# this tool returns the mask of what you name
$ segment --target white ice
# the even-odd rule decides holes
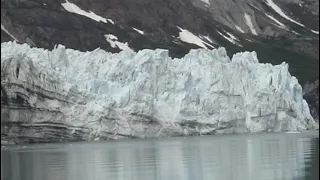
[[[221,129],[220,133],[230,130],[232,132],[259,132],[268,130],[277,131],[299,131],[307,129],[308,125],[314,123],[309,111],[308,105],[302,96],[302,89],[296,78],[291,76],[288,70],[288,64],[284,63],[274,66],[270,64],[259,63],[255,52],[236,53],[231,60],[227,55],[226,50],[222,48],[212,50],[202,49],[193,50],[181,59],[171,59],[167,50],[158,49],[154,50],[143,50],[138,52],[124,51],[114,54],[98,49],[91,52],[81,52],[66,48],[60,45],[51,51],[38,48],[31,48],[25,44],[20,45],[12,42],[1,43],[1,70],[6,70],[6,79],[1,78],[1,83],[10,82],[25,87],[34,88],[35,85],[45,89],[49,92],[57,92],[66,96],[70,104],[63,102],[48,102],[44,104],[42,99],[36,96],[28,100],[30,104],[50,109],[60,107],[60,111],[64,116],[63,122],[75,126],[82,126],[90,128],[94,134],[113,130],[123,134],[149,132],[146,136],[155,136],[172,132],[187,133],[193,128],[184,128],[178,124],[184,122],[195,122],[203,124],[197,130],[204,132]],[[156,123],[152,123],[148,126],[141,124],[144,117],[149,117]],[[109,126],[111,120],[107,119],[114,119],[115,125]],[[115,36],[107,36],[112,40],[116,40]],[[13,89],[8,89],[8,94],[13,93]],[[18,66],[20,74],[16,74]],[[212,124],[211,127],[204,124]],[[157,131],[152,129],[158,127]]]
[[[77,14],[84,16],[85,16],[98,22],[102,22],[107,23],[107,19],[98,15],[93,12],[88,12],[83,10],[75,4],[71,3],[70,2],[66,0],[66,2],[61,4],[65,10],[67,10],[69,12]]]

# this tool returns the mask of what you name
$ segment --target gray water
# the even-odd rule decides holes
[[[115,179],[122,180],[225,180],[274,180],[319,179],[319,137],[318,132],[290,134],[288,133],[270,134],[235,135],[169,138],[163,139],[125,140],[101,142],[91,142],[60,144],[50,144],[2,147],[1,154],[1,180],[111,180]]]

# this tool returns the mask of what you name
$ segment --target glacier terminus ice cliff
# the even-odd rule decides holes
[[[178,136],[235,133],[298,131],[308,130],[318,128],[318,124],[313,120],[306,102],[302,96],[302,89],[297,79],[288,73],[288,64],[284,63],[277,65],[259,63],[255,52],[236,53],[230,60],[224,48],[209,50],[202,49],[192,50],[181,59],[173,59],[169,57],[167,50],[158,49],[154,50],[143,50],[138,52],[126,51],[114,54],[98,49],[91,52],[82,52],[66,48],[60,44],[51,51],[39,48],[32,48],[26,44],[17,44],[13,42],[1,43],[1,132],[2,143],[23,143],[115,139]]]

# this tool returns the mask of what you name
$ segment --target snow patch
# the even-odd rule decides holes
[[[319,31],[311,30],[311,32],[313,32],[315,34],[319,35]]]
[[[106,20],[112,24],[115,24],[115,22],[111,19],[108,19]]]
[[[266,14],[266,16],[275,22],[280,26],[277,27],[281,26],[279,27],[286,29],[286,26],[275,18],[273,16]]]
[[[1,29],[12,38],[16,41],[19,42],[17,39],[18,38],[16,38],[4,27],[2,23],[1,24]]]
[[[203,41],[204,44],[212,48],[212,49],[216,48],[211,44],[207,43],[208,42]]]
[[[144,35],[144,31],[138,29],[133,27],[132,29],[136,31],[140,34]]]
[[[257,10],[260,11],[260,9],[256,6],[252,4],[249,4]]]
[[[200,47],[207,49],[207,48],[204,41],[200,39],[200,38],[189,31],[185,29],[183,29],[179,27],[178,27],[180,31],[179,33],[179,37],[178,38],[182,41],[190,44],[194,44]]]
[[[293,30],[290,31],[295,34],[300,36],[301,34]]]
[[[241,41],[237,38],[232,34],[228,32],[224,32],[227,33],[229,37],[236,41]]]
[[[66,0],[66,2],[61,4],[66,11],[76,14],[80,15],[85,16],[98,22],[102,22],[107,23],[107,19],[98,15],[91,11],[89,12],[82,10],[81,8],[74,4],[69,2]]]
[[[266,4],[269,6],[276,12],[281,16],[286,19],[300,26],[305,27],[304,25],[292,19],[285,14],[279,6],[275,4],[272,0],[266,0]]]
[[[251,16],[245,13],[244,12],[244,17],[246,21],[246,23],[250,29],[252,33],[252,34],[257,35],[258,35],[256,30],[252,22],[251,17]]]
[[[210,6],[210,4],[209,0],[200,0],[206,4],[206,6]]]
[[[245,31],[240,27],[236,25],[234,25],[237,30],[242,33],[245,33]]]
[[[209,38],[211,37],[207,36],[200,35],[200,38],[205,41],[202,42],[209,47],[211,47],[212,49],[216,48],[212,45],[213,43],[213,41]],[[208,43],[209,42],[211,43]]]
[[[105,37],[111,40],[118,40],[118,38],[114,35],[110,34],[106,34],[108,35],[105,35]]]
[[[218,31],[217,30],[218,33],[230,42],[241,47],[243,46],[237,42],[240,40],[238,39],[233,35],[231,33],[223,31],[229,36],[226,36],[222,33]]]
[[[211,43],[213,43],[213,42],[210,38],[209,36],[202,36]]]
[[[133,51],[129,46],[127,42],[124,43],[117,41],[119,39],[114,35],[110,34],[106,34],[105,37],[107,41],[111,46],[113,48],[119,48],[120,50],[127,51]]]

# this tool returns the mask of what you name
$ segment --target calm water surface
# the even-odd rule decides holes
[[[59,144],[50,144],[2,147],[1,154],[1,180],[111,180],[115,179],[124,180],[220,180],[286,180],[319,179],[319,132],[290,134],[286,133],[276,134],[231,135],[217,136],[168,138],[164,139],[128,140],[102,142]]]

